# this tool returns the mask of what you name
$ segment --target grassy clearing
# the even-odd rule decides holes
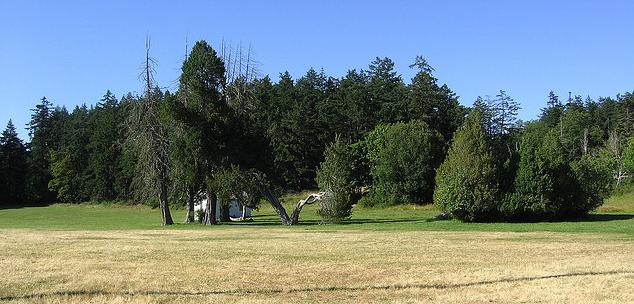
[[[575,303],[579,302],[616,303],[634,302],[631,287],[634,283],[634,198],[626,193],[612,198],[588,220],[569,222],[508,223],[461,223],[454,221],[436,221],[432,218],[438,213],[432,206],[405,206],[381,209],[354,208],[352,220],[343,225],[320,225],[315,206],[307,206],[302,215],[301,226],[283,227],[272,209],[265,204],[255,215],[253,222],[223,224],[213,227],[180,224],[161,228],[159,210],[142,207],[90,205],[86,206],[68,205],[0,210],[0,302],[21,303],[199,303],[253,302],[257,303],[370,302],[540,302]],[[285,197],[285,204],[290,208],[302,194]],[[174,210],[175,220],[180,221],[184,215],[182,210]]]

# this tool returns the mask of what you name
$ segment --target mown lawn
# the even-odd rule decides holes
[[[386,208],[370,208],[354,207],[351,219],[340,225],[323,224],[316,212],[317,205],[305,206],[300,218],[300,224],[286,229],[307,230],[385,230],[408,231],[496,231],[519,232],[541,231],[562,232],[592,232],[618,234],[629,237],[634,237],[634,193],[626,193],[607,200],[605,204],[587,218],[570,221],[510,223],[462,223],[458,221],[441,221],[434,218],[439,212],[432,205],[422,206],[411,205]],[[44,207],[31,207],[12,209],[0,209],[0,228],[16,228],[66,230],[108,230],[151,229],[225,229],[230,228],[259,229],[280,228],[281,224],[278,216],[270,206],[264,203],[261,208],[253,213],[253,221],[236,223],[225,223],[212,228],[196,224],[180,224],[185,216],[182,209],[172,210],[175,225],[170,227],[160,227],[160,211],[143,206],[93,205],[74,205],[60,204]],[[282,198],[289,213],[295,203],[303,194],[292,194]]]

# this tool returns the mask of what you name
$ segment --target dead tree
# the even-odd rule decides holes
[[[169,225],[173,224],[169,206],[169,197],[168,193],[170,165],[169,151],[169,142],[166,129],[160,119],[160,104],[161,92],[154,84],[153,77],[155,62],[150,56],[150,41],[149,36],[146,41],[146,54],[141,77],[144,82],[144,95],[134,107],[128,121],[129,138],[138,154],[137,170],[147,188],[158,197],[162,218],[162,225]]]
[[[614,173],[613,174],[618,186],[625,179],[629,177],[625,164],[625,155],[624,151],[623,146],[616,131],[611,131],[608,140],[608,150],[614,159],[615,161]]]

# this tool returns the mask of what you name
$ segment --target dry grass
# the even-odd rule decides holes
[[[634,240],[616,235],[594,234],[483,232],[306,231],[286,229],[215,229],[182,231],[164,230],[130,231],[58,231],[0,230],[0,300],[14,303],[215,303],[238,302],[260,303],[301,302],[464,302],[470,303],[497,302],[594,302],[619,303],[634,302]]]

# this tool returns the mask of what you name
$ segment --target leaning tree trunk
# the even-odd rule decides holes
[[[270,203],[280,217],[282,224],[287,225],[291,225],[293,224],[285,209],[281,203],[278,199],[269,188],[263,185],[260,185],[260,191],[262,194]]]
[[[312,204],[321,199],[323,192],[320,192],[315,194],[315,193],[311,194],[306,198],[302,200],[299,201],[295,207],[291,215],[291,223],[294,224],[298,223],[300,213],[305,205],[307,205]]]
[[[187,209],[185,218],[184,223],[191,223],[195,221],[195,210],[194,206],[195,196],[195,191],[190,187],[187,192]]]
[[[173,221],[169,208],[168,196],[167,191],[167,187],[165,183],[161,182],[159,186],[160,187],[159,198],[159,202],[161,210],[162,216],[162,224],[163,226],[168,225],[172,225]]]
[[[261,185],[260,187],[260,191],[265,198],[270,202],[272,206],[280,217],[282,224],[287,225],[294,225],[298,223],[300,213],[305,205],[312,204],[321,199],[323,192],[311,194],[305,199],[299,201],[296,205],[290,217],[281,203],[278,199],[268,187]]]
[[[207,190],[207,204],[204,217],[203,224],[208,225],[213,225],[217,224],[216,215],[216,196],[211,190]]]

